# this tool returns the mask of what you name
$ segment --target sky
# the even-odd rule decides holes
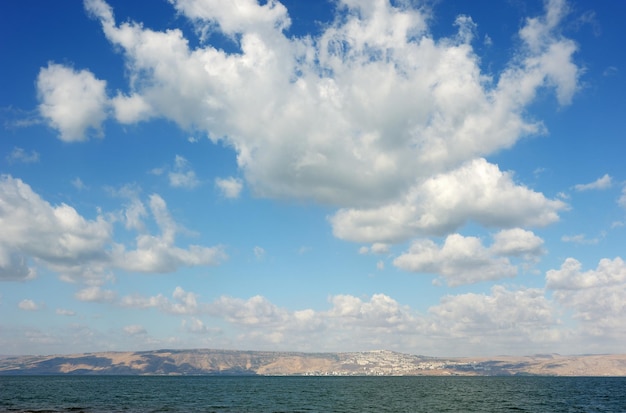
[[[202,348],[317,352],[387,350],[434,356],[624,353],[626,338],[626,55],[624,51],[626,3],[620,1],[562,0],[539,1],[365,0],[204,0],[74,1],[15,0],[0,2],[0,193],[0,354],[8,355]]]

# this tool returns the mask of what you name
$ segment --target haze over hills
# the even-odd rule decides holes
[[[104,352],[64,355],[7,357],[0,359],[0,375],[54,374],[125,375],[298,375],[335,376],[363,375],[380,376],[389,375],[536,375],[559,376],[626,376],[626,355],[587,355],[565,356],[554,354],[527,356],[500,356],[489,358],[439,358],[393,352],[384,350],[363,352],[319,353],[248,351],[195,349],[191,350],[163,350],[132,352]]]

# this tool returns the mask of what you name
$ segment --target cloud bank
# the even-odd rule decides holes
[[[375,294],[365,297],[343,294],[328,296],[328,308],[315,310],[308,308],[292,310],[282,307],[259,295],[246,299],[222,296],[212,301],[203,301],[200,295],[177,287],[170,296],[125,296],[111,304],[140,309],[156,309],[163,313],[183,317],[183,330],[202,342],[237,347],[237,343],[245,342],[257,349],[299,349],[315,351],[359,350],[359,343],[366,343],[373,348],[414,349],[433,355],[493,355],[494,348],[513,354],[526,354],[528,347],[539,350],[579,352],[600,350],[619,352],[625,339],[626,265],[620,258],[601,260],[595,270],[583,271],[580,262],[568,257],[559,269],[549,270],[545,275],[545,288],[534,288],[493,285],[488,293],[465,293],[444,296],[425,313],[421,313],[385,294]],[[566,322],[562,317],[571,311],[573,319]],[[225,329],[206,328],[217,322]],[[604,338],[602,345],[597,342],[598,336]]]

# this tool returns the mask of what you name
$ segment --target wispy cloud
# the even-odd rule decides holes
[[[87,189],[87,187],[82,180],[78,177],[75,177],[71,182],[71,183],[76,189],[81,190]]]
[[[75,311],[70,310],[61,308],[57,308],[55,312],[56,312],[57,315],[66,316],[74,316],[76,315]]]
[[[583,234],[578,234],[574,235],[565,235],[560,238],[564,242],[574,243],[584,245],[594,245],[599,243],[600,239],[598,238],[588,238]]]
[[[21,310],[30,311],[36,311],[40,309],[40,305],[36,304],[33,300],[29,299],[25,299],[21,301],[20,301],[18,305],[18,306]]]
[[[577,191],[600,190],[606,189],[611,187],[612,183],[612,177],[607,174],[593,182],[585,184],[578,184],[573,187]]]
[[[128,325],[123,328],[123,330],[126,334],[134,336],[135,335],[143,335],[147,334],[147,330],[142,326],[137,324],[132,324],[134,325]]]
[[[18,147],[14,147],[12,151],[6,156],[6,160],[10,163],[35,163],[39,162],[40,158],[40,154],[36,151],[32,150],[33,151],[28,152],[22,148]]]
[[[370,247],[364,246],[359,249],[359,253],[362,254],[385,254],[389,253],[390,249],[390,245],[385,243],[373,243]]]
[[[168,174],[169,183],[173,187],[179,188],[192,189],[201,184],[197,177],[188,160],[180,155],[176,155],[173,168]]]
[[[265,249],[259,246],[255,246],[253,249],[253,252],[256,258],[258,259],[262,259],[264,258],[266,253]]]

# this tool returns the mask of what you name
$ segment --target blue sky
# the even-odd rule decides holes
[[[36,354],[199,347],[251,350],[350,351],[385,349],[437,356],[558,353],[620,353],[626,336],[626,183],[624,26],[615,16],[625,15],[623,2],[350,0],[320,1],[191,0],[50,2],[31,0],[0,4],[3,64],[0,68],[0,354]]]

